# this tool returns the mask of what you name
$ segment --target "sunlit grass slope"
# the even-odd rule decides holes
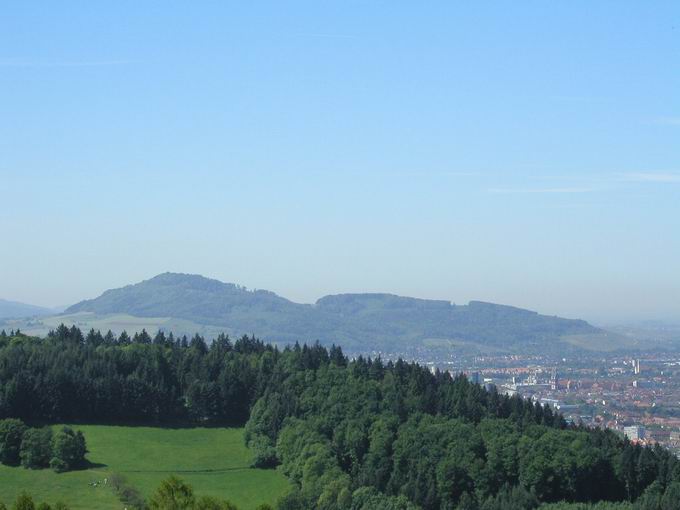
[[[249,510],[264,502],[272,503],[288,488],[288,482],[279,471],[249,469],[250,454],[243,444],[243,430],[217,428],[167,429],[146,427],[92,426],[78,426],[86,436],[89,451],[88,460],[94,465],[88,470],[58,474],[50,470],[33,471],[19,468],[0,466],[0,501],[10,503],[21,490],[31,493],[39,501],[65,501],[73,510],[98,509],[118,509],[122,508],[109,486],[92,487],[89,483],[102,480],[114,472],[122,474],[146,496],[150,495],[164,478],[176,474],[193,486],[197,495],[210,495],[231,500],[243,510]]]

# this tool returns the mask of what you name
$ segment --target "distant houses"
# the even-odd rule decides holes
[[[646,431],[645,427],[638,425],[628,426],[624,427],[624,434],[629,440],[634,442],[643,441],[646,436]]]

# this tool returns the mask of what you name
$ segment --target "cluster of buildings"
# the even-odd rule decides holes
[[[511,395],[517,394],[552,407],[563,415],[570,422],[611,429],[625,436],[631,441],[642,444],[660,444],[680,454],[680,353],[649,354],[632,357],[619,354],[596,354],[559,358],[536,354],[514,355],[457,356],[454,352],[431,351],[421,347],[416,351],[397,353],[374,352],[372,356],[387,359],[405,358],[429,366],[432,371],[447,371],[453,374],[464,372],[471,381],[484,385],[493,385],[501,392]]]
[[[619,355],[602,355],[569,359],[551,359],[538,356],[512,356],[480,357],[442,362],[418,360],[429,364],[432,370],[447,370],[453,373],[463,372],[475,383],[493,385],[501,392],[510,395],[517,394],[551,406],[571,422],[616,430],[631,441],[642,444],[658,443],[680,453],[680,354],[630,359]]]

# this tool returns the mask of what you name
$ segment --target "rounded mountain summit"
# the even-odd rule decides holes
[[[544,352],[546,348],[570,348],[569,338],[589,336],[595,339],[605,332],[583,321],[543,315],[516,307],[473,301],[466,305],[456,305],[447,301],[422,299],[377,293],[329,295],[321,298],[313,305],[296,303],[267,290],[249,290],[242,286],[190,274],[163,273],[148,280],[105,292],[97,298],[80,302],[68,308],[66,314],[88,312],[99,315],[124,314],[136,317],[162,317],[185,320],[216,330],[222,328],[233,335],[252,334],[263,339],[280,343],[317,340],[326,345],[337,344],[349,351],[363,352],[374,351],[400,352],[426,345],[488,351],[517,352],[540,346]]]

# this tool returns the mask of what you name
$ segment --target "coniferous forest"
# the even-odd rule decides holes
[[[339,347],[293,346],[282,350],[247,336],[234,341],[223,335],[208,344],[201,336],[177,338],[170,334],[112,335],[61,326],[42,340],[15,333],[0,332],[0,419],[19,419],[31,426],[59,423],[81,423],[228,426],[246,426],[246,440],[253,453],[253,466],[282,469],[294,488],[276,504],[280,510],[310,509],[345,510],[394,509],[459,510],[532,509],[606,509],[665,510],[677,508],[680,500],[680,462],[665,449],[635,446],[615,433],[570,425],[548,408],[472,384],[465,377],[434,373],[416,364],[363,358],[349,360]]]

